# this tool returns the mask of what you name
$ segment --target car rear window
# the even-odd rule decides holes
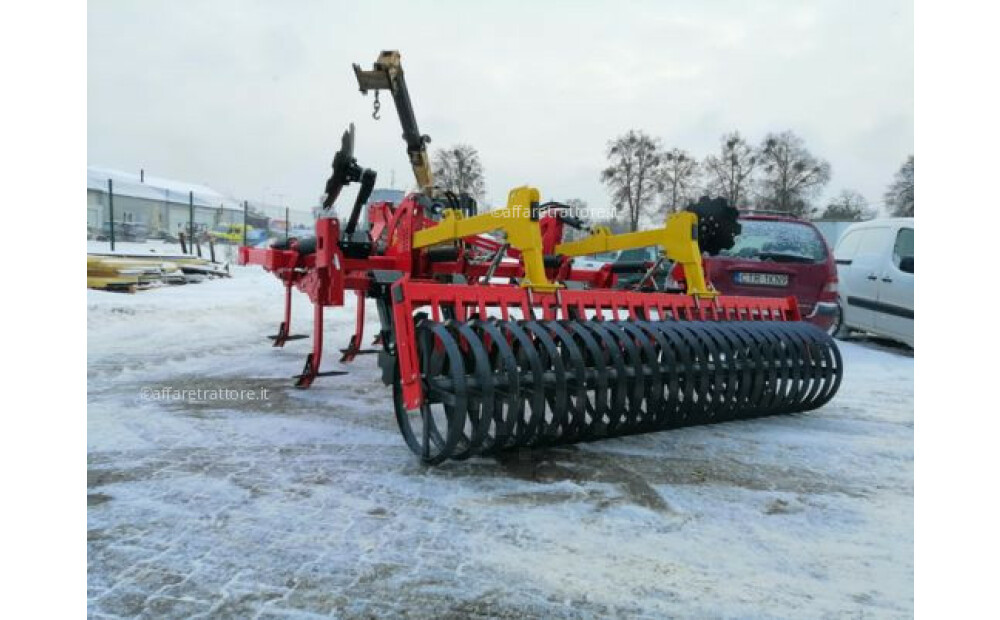
[[[651,250],[651,248],[643,247],[641,248],[634,248],[625,250],[620,253],[617,258],[617,262],[633,262],[655,260],[655,249]]]
[[[777,262],[807,262],[811,263],[824,261],[827,257],[826,247],[818,231],[809,225],[794,222],[771,220],[751,220],[745,219],[740,221],[742,230],[731,249],[722,251],[720,255],[752,260],[773,260]]]

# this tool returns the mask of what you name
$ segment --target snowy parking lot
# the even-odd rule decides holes
[[[913,352],[863,340],[841,343],[846,369],[844,384],[834,402],[812,413],[665,432],[427,468],[416,461],[396,430],[391,401],[371,355],[343,367],[351,374],[318,379],[310,390],[295,390],[289,377],[300,372],[311,341],[302,339],[274,349],[264,336],[276,332],[283,291],[277,279],[256,269],[233,267],[234,278],[128,294],[88,291],[88,604],[90,616],[167,618],[454,617],[906,618],[913,615]],[[336,348],[345,345],[353,325],[353,306],[328,311],[326,369],[338,368]],[[293,332],[309,332],[311,314],[305,297],[297,293]]]

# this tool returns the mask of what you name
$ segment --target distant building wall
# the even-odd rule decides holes
[[[102,216],[103,210],[103,194],[92,190],[87,190],[87,223],[88,229],[95,230],[99,229],[103,222]]]
[[[114,206],[114,222],[132,222],[144,224],[150,231],[162,225],[164,209],[164,203],[136,197],[115,195],[113,200]],[[98,229],[111,219],[110,206],[106,192],[91,189],[87,191],[88,217],[88,225]]]
[[[405,192],[401,190],[382,188],[377,188],[372,191],[372,193],[367,203],[368,204],[379,202],[391,202],[395,205],[397,205],[402,201],[405,196]]]
[[[110,219],[108,200],[108,180],[112,181],[115,222],[134,222],[144,225],[149,234],[166,233],[174,235],[187,229],[192,216],[190,202],[193,202],[193,219],[197,229],[209,229],[243,222],[244,206],[249,204],[248,223],[258,229],[269,229],[269,220],[280,219],[284,231],[284,220],[287,213],[293,227],[313,228],[314,216],[310,211],[253,201],[242,201],[223,194],[205,185],[88,165],[87,176],[87,225],[91,232],[101,231]]]
[[[167,232],[175,234],[188,228],[191,213],[189,204],[166,199],[157,200],[114,194],[114,222],[133,222],[145,225],[149,233]],[[217,226],[242,222],[242,211],[195,205],[194,210],[194,223],[200,227],[211,228]],[[110,208],[106,192],[90,189],[87,193],[87,226],[99,230],[110,220]]]

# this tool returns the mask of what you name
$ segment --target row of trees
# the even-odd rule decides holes
[[[768,134],[759,145],[753,145],[737,131],[722,136],[719,152],[699,159],[682,148],[663,149],[659,140],[641,131],[631,131],[609,142],[607,152],[608,166],[601,172],[601,179],[608,187],[615,208],[626,215],[630,229],[635,230],[642,215],[678,211],[701,195],[722,196],[738,208],[776,211],[802,217],[855,220],[873,217],[876,213],[858,191],[844,189],[821,209],[814,200],[831,179],[831,164],[809,151],[801,137],[790,131]],[[899,171],[883,198],[889,211],[893,215],[913,216],[913,158],[912,154]]]
[[[883,201],[890,215],[902,217],[914,217],[914,158],[911,154],[907,160],[896,173],[892,182],[883,195]],[[872,218],[876,215],[875,211],[870,207],[868,201],[858,192],[851,190],[843,190],[827,204],[819,219],[825,220],[858,221]]]
[[[700,159],[681,148],[664,149],[659,140],[641,131],[631,130],[608,143],[607,153],[608,165],[600,174],[601,181],[608,187],[615,210],[624,215],[629,230],[637,230],[641,216],[678,211],[702,195],[721,196],[739,208],[776,211],[802,217],[817,217],[821,219],[858,220],[874,217],[875,211],[858,191],[844,189],[820,209],[814,201],[831,179],[831,165],[809,151],[801,137],[790,131],[770,133],[757,145],[753,145],[737,131],[722,136],[719,152]],[[443,189],[470,194],[481,201],[485,194],[484,170],[477,151],[470,145],[461,144],[435,151],[432,161],[436,184]],[[914,199],[913,158],[912,154],[896,174],[883,199],[890,214],[912,216]]]
[[[896,173],[893,181],[884,195],[884,202],[893,215],[905,217],[914,217],[914,158],[911,154],[907,160]]]
[[[892,182],[883,195],[883,202],[888,213],[893,216],[904,217],[914,217],[914,158],[911,154],[895,174]],[[873,218],[877,212],[871,208],[867,200],[859,193],[853,190],[843,190],[827,203],[818,219],[848,221],[858,221]]]
[[[800,137],[790,131],[768,134],[759,146],[752,145],[738,131],[722,136],[720,152],[700,160],[689,152],[679,148],[663,149],[659,140],[641,131],[632,130],[610,142],[607,149],[608,166],[602,171],[601,179],[608,187],[615,206],[626,214],[631,228],[635,230],[642,214],[678,211],[701,195],[721,196],[739,208],[764,208],[802,216],[812,212],[811,200],[830,180],[830,164],[810,153]]]

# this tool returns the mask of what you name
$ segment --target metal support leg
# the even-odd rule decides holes
[[[319,371],[322,357],[323,341],[324,316],[322,303],[315,303],[314,308],[313,350],[307,357],[302,374],[296,376],[296,387],[304,389],[310,387],[315,378],[322,376],[334,376],[348,374],[344,371],[329,371],[323,372]]]
[[[351,337],[348,346],[340,351],[344,354],[340,359],[340,363],[346,363],[352,361],[358,354],[372,354],[378,352],[373,349],[361,349],[360,346],[363,339],[365,315],[365,293],[362,291],[357,291],[357,307],[355,332]]]
[[[290,335],[292,293],[292,284],[289,280],[284,282],[285,288],[284,320],[280,323],[278,333],[269,337],[273,341],[273,347],[283,347],[286,342],[290,340],[296,340],[306,338],[305,334]]]

